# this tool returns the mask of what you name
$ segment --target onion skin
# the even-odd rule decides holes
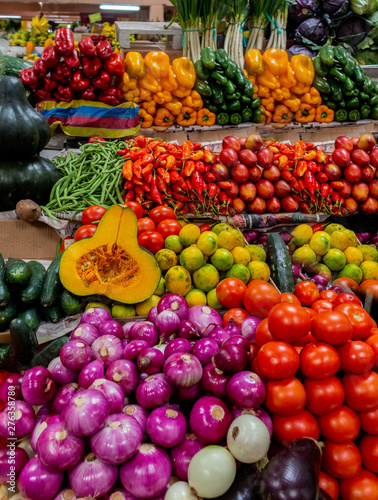
[[[153,410],[148,417],[146,425],[146,431],[152,442],[165,448],[177,446],[185,437],[186,429],[186,421],[184,416],[181,412],[165,407],[161,407]]]
[[[180,444],[175,447],[171,449],[170,453],[173,470],[173,474],[183,481],[188,481],[188,469],[190,461],[196,453],[206,446],[202,443],[192,434],[186,434],[184,440]]]
[[[227,398],[227,386],[230,376],[225,374],[211,363],[210,363],[203,368],[203,374],[201,382],[201,386],[205,393],[208,395],[220,398]]]
[[[223,343],[222,347],[214,354],[213,359],[213,363],[215,367],[227,373],[235,373],[244,370],[247,364],[248,357],[247,352],[243,346],[234,343],[226,344]]]
[[[109,414],[109,404],[107,398],[98,390],[88,389],[82,391],[70,400],[64,412],[64,421],[66,422],[67,428],[77,437],[90,436],[96,433],[99,429],[103,427],[105,421]]]
[[[21,386],[22,376],[18,373],[9,373],[6,377],[1,380],[0,385],[0,400],[4,403],[8,403],[9,389],[10,385],[12,388],[11,390],[12,394],[11,394],[14,400],[21,399]]]
[[[54,395],[56,386],[51,374],[46,368],[38,366],[27,371],[23,377],[21,385],[22,395],[26,402],[31,405],[40,406],[50,401]]]
[[[55,382],[60,385],[64,385],[76,381],[78,377],[79,372],[67,369],[61,362],[60,357],[58,356],[52,360],[49,364],[47,368],[50,372]]]
[[[99,378],[104,378],[104,362],[101,360],[94,360],[86,365],[79,373],[78,382],[78,386],[87,390],[95,380]]]
[[[96,308],[91,308],[87,310],[82,314],[81,318],[80,323],[89,323],[93,325],[98,328],[101,324],[108,320],[112,320],[111,314],[105,309],[101,307],[94,307]]]
[[[187,353],[175,353],[167,359],[164,365],[164,373],[166,376],[169,383],[173,386],[179,388],[191,387],[193,385],[197,383],[201,380],[203,370],[200,362],[194,355]]]
[[[207,445],[216,444],[222,442],[226,437],[228,429],[232,421],[232,416],[230,411],[224,402],[218,398],[210,396],[204,396],[195,403],[190,413],[190,427],[194,435],[203,443]]]
[[[108,368],[112,362],[122,358],[124,348],[122,342],[118,337],[111,335],[103,335],[94,341],[91,346],[92,356],[93,359],[99,359],[103,361],[106,369]]]
[[[146,409],[153,409],[163,405],[169,401],[173,393],[173,389],[164,374],[158,373],[148,377],[136,387],[136,398],[139,405]]]
[[[233,375],[228,384],[227,389],[228,396],[233,403],[240,408],[253,409],[259,407],[264,402],[266,393],[264,384],[259,376],[253,372],[243,371]]]
[[[124,359],[114,361],[106,370],[105,378],[119,385],[123,391],[125,397],[134,391],[138,383],[138,372],[135,364],[128,360]]]
[[[159,314],[165,310],[168,310],[173,312],[178,316],[180,320],[186,320],[189,315],[189,307],[187,302],[184,297],[177,294],[170,293],[161,298],[157,305],[157,313]]]
[[[43,418],[37,423],[36,424],[31,434],[30,439],[30,446],[36,454],[37,450],[37,444],[39,437],[41,434],[48,426],[60,421],[61,419],[61,415],[59,414],[57,415],[47,415],[49,416]]]
[[[109,414],[117,413],[121,412],[123,407],[124,396],[122,388],[114,382],[103,378],[105,379],[98,379],[91,385],[89,389],[99,390],[105,397],[109,404]]]
[[[87,323],[82,323],[72,331],[70,338],[72,340],[79,340],[84,342],[91,346],[94,341],[100,336],[98,329],[94,325]]]
[[[6,439],[10,437],[10,430],[14,431],[12,438],[20,439],[30,434],[33,429],[35,422],[35,414],[31,405],[24,401],[19,400],[15,401],[11,401],[0,410],[0,437]],[[11,414],[10,419],[7,413]]]
[[[116,466],[104,463],[96,457],[93,453],[89,453],[82,462],[81,462],[73,469],[69,470],[69,481],[71,487],[79,497],[84,497],[91,496],[97,498],[107,493],[114,485],[116,481],[118,473],[118,469]]]
[[[36,456],[29,461],[22,470],[19,477],[18,484],[19,492],[25,497],[31,500],[51,500],[59,491],[63,482],[64,475],[62,472],[56,471],[43,465],[39,458]]]
[[[123,408],[122,413],[123,413],[130,416],[136,420],[140,426],[143,432],[145,432],[147,418],[148,416],[148,411],[142,407],[138,405],[128,404]]]

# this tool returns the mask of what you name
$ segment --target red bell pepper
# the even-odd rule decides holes
[[[35,72],[39,77],[43,77],[47,75],[48,71],[48,69],[42,59],[37,59],[34,64],[34,68]]]
[[[41,57],[42,60],[45,64],[47,68],[53,68],[57,66],[60,60],[60,56],[57,51],[55,47],[56,46],[49,46],[43,50]]]
[[[103,40],[105,41],[100,41],[96,46],[96,52],[98,57],[103,60],[106,60],[110,58],[113,52],[111,44],[108,40]]]
[[[81,54],[83,56],[93,57],[96,53],[96,48],[91,37],[85,37],[80,41],[78,46]]]
[[[80,93],[80,98],[86,100],[94,101],[97,100],[97,97],[95,88],[91,85],[90,86]]]
[[[24,85],[29,86],[36,85],[39,79],[38,75],[35,71],[34,67],[24,68],[20,73],[20,77],[21,81]]]
[[[67,66],[65,62],[61,62],[52,70],[51,74],[51,78],[56,81],[59,82],[69,79],[72,77],[72,69]]]
[[[111,86],[110,88],[100,93],[98,97],[98,100],[112,106],[116,106],[120,104],[121,104],[123,97],[122,91],[118,88],[114,86]]]
[[[111,75],[123,74],[124,70],[123,60],[121,55],[117,53],[113,53],[108,60],[105,61],[104,67],[107,72]]]
[[[51,92],[47,91],[43,89],[37,89],[34,94],[34,98],[36,102],[42,101],[42,100],[47,98],[51,98],[52,96]]]
[[[77,50],[75,48],[69,56],[64,56],[64,60],[68,67],[72,68],[70,69],[75,69],[79,68],[81,63],[80,61],[79,54]]]
[[[82,66],[84,75],[88,77],[93,77],[97,75],[101,69],[102,67],[102,63],[100,59],[96,56],[92,57],[83,57],[82,60]]]
[[[106,90],[110,87],[112,78],[111,77],[106,71],[102,70],[101,70],[99,74],[95,77],[92,80],[92,82],[93,86],[102,90]]]
[[[76,90],[84,90],[89,87],[90,83],[91,83],[89,79],[84,76],[81,70],[76,70],[70,82],[71,86]]]
[[[55,46],[58,53],[64,56],[69,56],[74,49],[74,36],[72,30],[66,27],[58,29],[55,33]]]
[[[58,83],[50,78],[49,76],[45,76],[43,79],[43,87],[42,85],[43,90],[50,92],[54,90],[58,85]]]
[[[59,85],[57,90],[54,94],[55,98],[61,101],[69,102],[73,100],[75,95],[75,90],[70,86],[64,87],[63,85]]]

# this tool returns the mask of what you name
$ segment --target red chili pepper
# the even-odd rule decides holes
[[[145,181],[144,181],[141,187],[142,187],[142,189],[146,192],[150,192],[150,184]]]
[[[210,172],[208,172],[203,175],[203,179],[207,182],[214,182],[216,179],[214,175]]]
[[[158,188],[160,192],[164,192],[166,191],[168,186],[167,185],[160,177],[156,177],[156,183]]]
[[[316,151],[314,150],[312,150],[304,154],[303,159],[308,161],[313,160],[316,158]]]
[[[180,176],[181,175],[177,172],[179,171],[174,170],[170,172],[170,179],[172,183],[176,183],[178,180]]]
[[[152,181],[151,182],[151,189],[150,191],[153,201],[156,201],[160,206],[162,203],[162,202],[159,190],[157,186],[157,182],[156,177],[153,177]]]
[[[232,187],[232,184],[228,181],[218,181],[217,183],[218,189],[226,190]]]
[[[291,181],[291,180],[293,177],[292,173],[288,170],[283,170],[280,175],[283,180],[287,181]]]
[[[141,160],[139,159],[133,163],[133,167],[132,168],[134,176],[138,178],[138,179],[142,179],[142,171]]]
[[[339,181],[331,181],[333,182],[329,182],[330,187],[332,187],[334,189],[342,189],[344,186],[343,182]]]
[[[204,181],[202,177],[200,172],[195,170],[191,175],[190,180],[191,178],[192,185],[198,195],[202,195],[202,193],[204,189]]]
[[[164,182],[169,183],[170,181],[170,173],[163,168],[161,167],[160,166],[157,170],[158,175]]]
[[[182,158],[185,159],[189,159],[191,156],[192,150],[192,146],[191,141],[185,141],[182,146]]]
[[[317,171],[317,164],[313,161],[308,161],[307,166],[308,166],[308,170],[313,173],[316,173]]]
[[[302,160],[298,162],[293,174],[294,176],[298,178],[303,177],[303,176],[307,170],[308,167],[307,162],[308,161]]]
[[[317,172],[315,176],[316,180],[320,183],[323,183],[328,182],[328,176],[323,172]]]
[[[140,195],[136,194],[135,198],[135,202],[136,201],[142,205],[144,201],[144,198]]]
[[[173,184],[172,187],[172,191],[177,193],[181,193],[181,194],[185,191],[178,185],[180,184]]]
[[[204,150],[204,146],[200,143],[196,142],[192,142],[192,148],[194,151],[201,150],[199,149]]]
[[[201,161],[196,161],[195,164],[195,170],[196,170],[202,174],[203,173],[206,171],[206,168],[203,162]]]
[[[199,227],[201,233],[205,231],[211,231],[211,226],[209,224],[205,223],[203,225],[202,223]]]
[[[323,184],[320,184],[320,194],[321,198],[326,199],[329,193],[330,188],[329,184],[325,183],[321,183]]]
[[[137,195],[144,196],[144,191],[142,187],[143,186],[136,186],[134,189],[134,190]]]
[[[297,160],[302,160],[303,156],[305,152],[306,147],[304,142],[302,141],[297,141],[295,145],[294,146],[294,159]]]
[[[333,202],[341,202],[341,198],[342,199],[338,193],[337,192],[333,192],[331,196]]]
[[[299,207],[303,213],[307,214],[311,213],[310,210],[310,209],[307,203],[305,202],[301,202],[299,205]]]
[[[177,161],[176,157],[172,155],[168,155],[166,161],[166,167],[169,171],[173,169],[176,165]]]
[[[288,157],[285,155],[280,155],[278,159],[278,163],[277,165],[280,171],[284,170],[286,168],[287,168],[289,161]]]
[[[184,178],[180,176],[179,177],[177,181],[177,183],[180,187],[182,189],[185,191],[188,191],[188,187],[186,182]]]
[[[306,151],[310,151],[316,149],[316,146],[312,143],[308,142],[304,142]]]
[[[324,151],[318,150],[317,149],[316,155],[316,159],[317,163],[321,163],[326,164],[328,160],[327,156]]]
[[[134,188],[134,183],[130,180],[129,182],[129,180],[125,182],[124,187],[125,190],[130,190]]]
[[[126,201],[130,201],[134,200],[135,194],[134,190],[130,190],[126,193],[125,194],[123,199]]]
[[[209,183],[208,186],[208,197],[212,199],[216,195],[217,191],[217,187],[215,183]]]
[[[93,137],[89,138],[88,143],[95,144],[99,142],[106,142],[106,139],[103,138],[98,136],[91,136]]]
[[[291,196],[298,202],[302,202],[302,200],[301,196],[300,196],[296,194],[292,193]]]
[[[185,162],[184,170],[183,168],[182,172],[182,176],[185,177],[190,177],[193,172],[194,172],[195,168],[195,164],[193,160],[189,160]]]
[[[298,179],[298,182],[300,186],[302,191],[306,190],[305,189],[304,183],[302,179]]]
[[[315,194],[316,186],[316,180],[312,172],[307,170],[304,175],[304,184],[306,188],[312,196]]]
[[[146,137],[141,135],[136,137],[135,141],[138,147],[143,148],[146,146],[147,142]]]
[[[219,200],[220,198],[221,203],[226,202],[228,201],[228,197],[226,193],[223,191],[221,191],[219,195]]]
[[[141,186],[143,183],[143,181],[134,175],[132,179],[132,182],[135,184],[133,185]]]
[[[187,205],[188,208],[191,214],[198,215],[199,213],[198,209],[197,204],[193,202],[189,202]]]
[[[184,195],[179,194],[174,192],[175,193],[172,193],[173,198],[177,201],[182,202],[188,202],[190,201],[188,197]]]
[[[142,170],[142,176],[145,177],[149,175],[153,169],[153,165],[152,163],[148,163]]]
[[[193,188],[191,180],[188,178],[186,179],[185,180],[187,187],[187,191],[192,191]]]
[[[213,165],[215,161],[215,159],[214,155],[211,151],[205,150],[204,152],[203,161],[208,164]]]
[[[301,187],[297,179],[293,177],[290,181],[290,184],[294,190],[299,191],[297,192],[301,191]]]

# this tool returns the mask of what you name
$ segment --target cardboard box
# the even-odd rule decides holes
[[[56,257],[57,251],[57,246],[60,239],[56,231],[52,228],[41,222],[30,223],[20,220],[0,220],[0,252],[4,258],[12,257],[25,259],[52,260]]]

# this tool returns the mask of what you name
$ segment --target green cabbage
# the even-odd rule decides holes
[[[355,14],[363,16],[368,16],[372,14],[378,10],[378,0],[351,0],[350,5],[351,9]]]

